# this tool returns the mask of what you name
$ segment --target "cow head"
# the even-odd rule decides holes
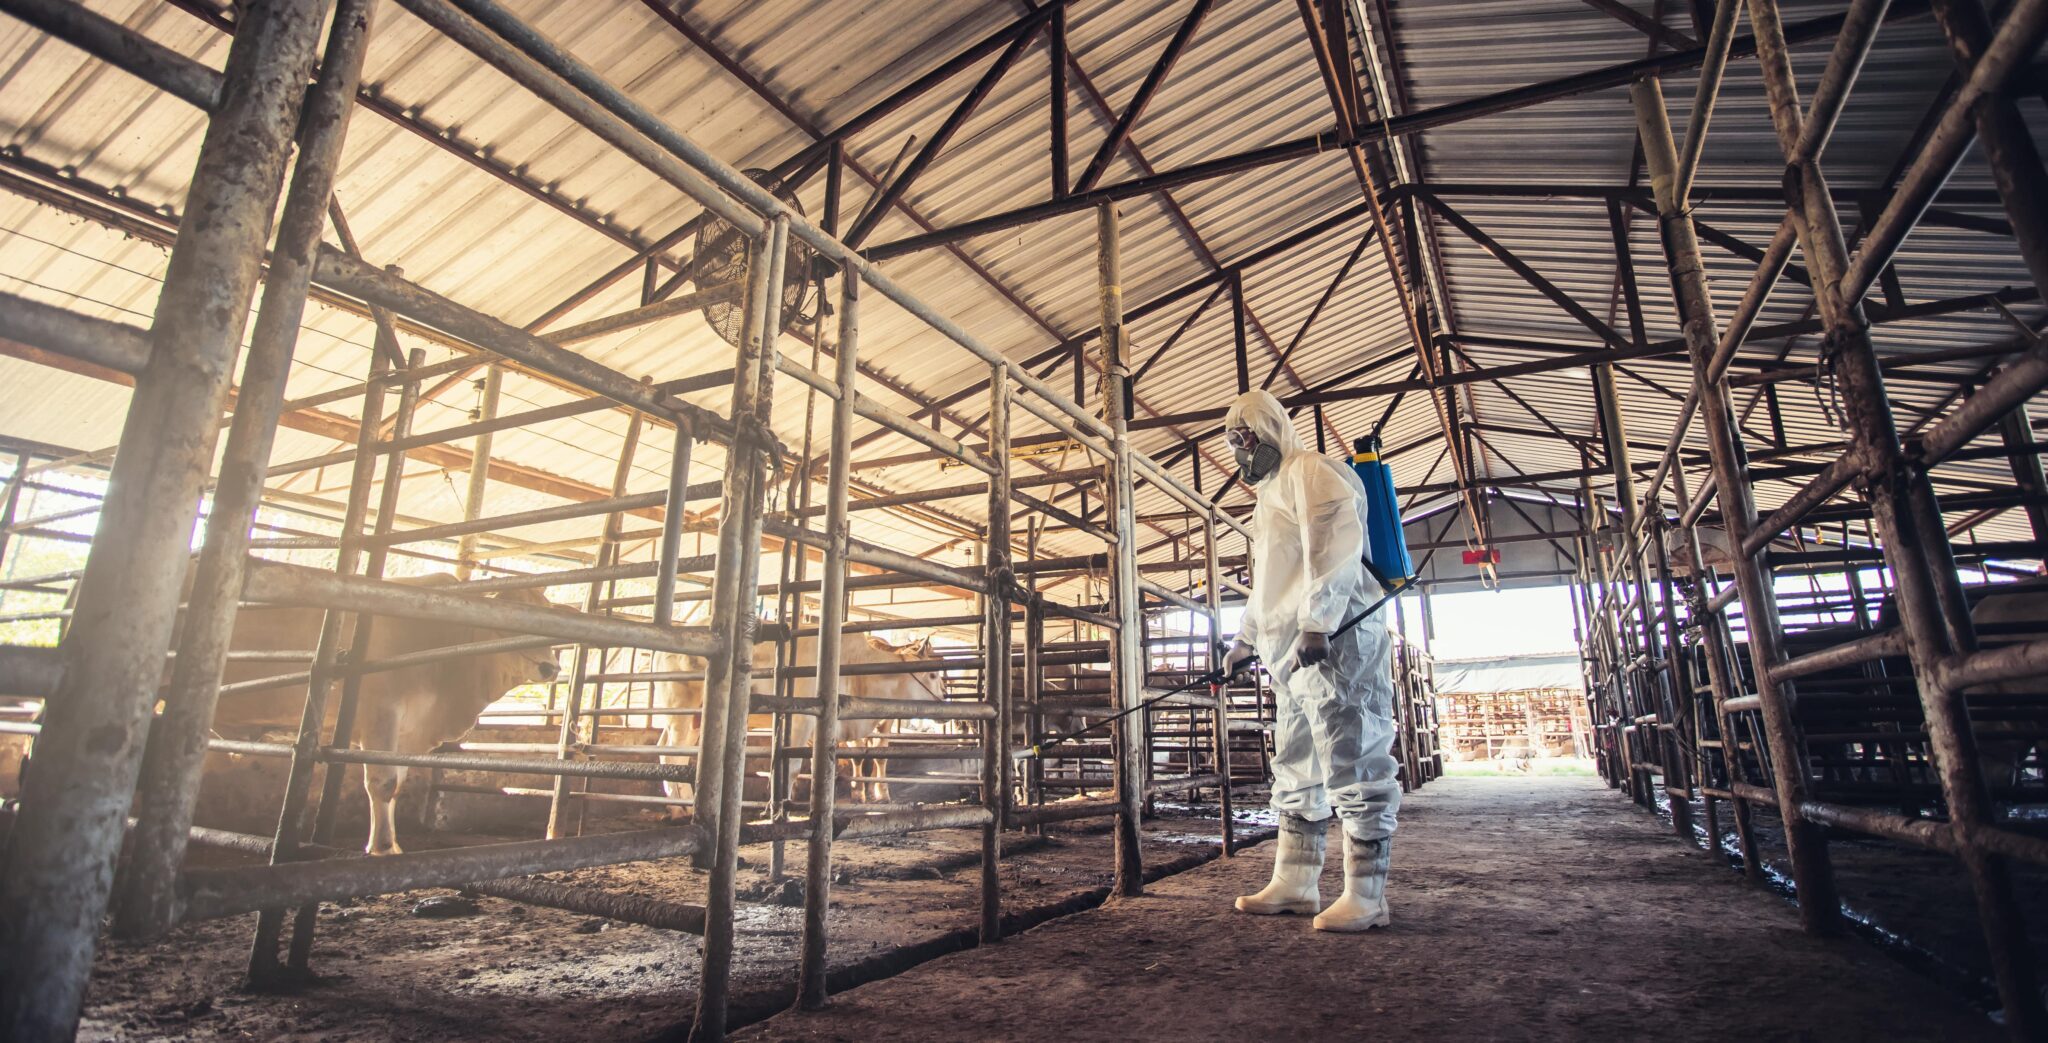
[[[870,635],[868,641],[871,647],[880,652],[886,653],[906,661],[913,661],[928,658],[932,640],[931,635],[902,645],[894,645]]]
[[[552,682],[559,674],[560,668],[552,649],[545,646],[496,654],[491,657],[493,694],[497,695],[519,686]],[[490,596],[500,599],[545,607],[553,607],[541,589],[532,589],[504,591]]]

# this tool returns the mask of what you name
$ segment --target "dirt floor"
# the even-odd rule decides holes
[[[1997,1009],[1999,1002],[1969,880],[1953,856],[1909,847],[1845,830],[1827,830],[1829,852],[1838,891],[1853,930],[1860,938],[1988,1011]],[[2048,894],[2048,868],[2009,861],[2022,919],[2030,926],[2029,937],[2038,967],[2048,967]],[[1752,825],[1768,882],[1789,900],[1793,892],[1782,826],[1773,808],[1758,808]],[[1739,842],[1733,830],[1731,812],[1721,804],[1722,846],[1731,867],[1739,867]],[[1705,845],[1699,801],[1693,801],[1696,840]]]
[[[1361,936],[1317,935],[1302,917],[1249,917],[1230,910],[1231,898],[1261,886],[1270,865],[1267,847],[1165,879],[1139,900],[1119,901],[1048,924],[1002,945],[962,952],[839,996],[826,1014],[785,1013],[741,1033],[748,1040],[1159,1039],[1586,1039],[1997,1039],[1997,1025],[1956,996],[1858,939],[1820,940],[1803,934],[1790,905],[1730,873],[1707,870],[1705,851],[1679,843],[1659,820],[1635,809],[1594,778],[1532,778],[1491,780],[1451,778],[1434,783],[1408,800],[1394,854],[1393,927]],[[1342,886],[1333,859],[1325,894]]]
[[[254,915],[193,925],[153,944],[102,943],[80,1036],[81,1040],[635,1040],[673,1036],[692,1017],[699,974],[699,937],[485,897],[466,915],[432,919],[412,912],[420,900],[456,892],[439,889],[323,905],[312,964],[321,980],[287,995],[251,993],[242,984]],[[955,830],[835,845],[831,954],[832,975],[845,987],[972,944],[978,909],[978,831]],[[791,1003],[802,902],[802,845],[787,847],[794,880],[771,881],[768,845],[743,848],[738,960],[733,973],[734,1017],[755,1021]],[[1002,874],[1006,914],[1025,926],[1101,902],[1112,879],[1112,856],[1106,821],[1062,827],[1047,837],[1011,836]],[[702,903],[705,876],[679,860],[551,874],[548,879],[670,901]],[[1218,827],[1212,808],[1168,808],[1147,824],[1145,853],[1151,871],[1182,870],[1216,856]],[[1270,835],[1253,813],[1240,828],[1241,837]]]

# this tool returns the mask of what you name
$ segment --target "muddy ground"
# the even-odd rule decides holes
[[[242,984],[254,915],[192,925],[155,944],[105,942],[96,963],[81,1040],[639,1040],[672,1034],[691,1017],[698,982],[700,938],[481,896],[472,915],[441,919],[412,914],[420,899],[456,893],[437,889],[323,905],[312,964],[321,981],[286,995],[253,993]],[[836,844],[830,964],[840,979],[864,980],[969,943],[978,917],[978,831],[957,830]],[[738,960],[732,976],[736,1015],[758,1019],[788,1004],[799,936],[803,847],[792,843],[787,849],[796,879],[778,885],[768,877],[768,845],[743,848]],[[1029,922],[1099,903],[1111,879],[1111,845],[1105,821],[1061,826],[1045,838],[1014,836],[1001,872],[1006,911]],[[551,874],[547,879],[681,902],[702,903],[705,875],[680,860]],[[1167,808],[1146,827],[1147,866],[1181,869],[1215,856],[1218,829],[1212,808]],[[1266,835],[1252,814],[1239,834]],[[611,820],[605,827],[647,826],[649,820]]]
[[[1231,911],[1231,898],[1263,884],[1270,858],[1265,847],[1163,880],[1146,895],[1059,920],[1003,944],[947,956],[895,977],[846,992],[825,1014],[786,1013],[740,1033],[747,1040],[937,1040],[1479,1039],[1997,1039],[1998,1027],[1952,993],[1857,939],[1823,940],[1802,933],[1793,907],[1730,873],[1709,870],[1705,851],[1681,844],[1659,820],[1637,810],[1593,778],[1468,779],[1452,778],[1433,783],[1407,802],[1393,860],[1392,927],[1360,936],[1318,935],[1302,917],[1251,917]],[[1342,881],[1333,864],[1323,886],[1332,897]]]
[[[1836,884],[1854,934],[1989,1011],[1997,1008],[1999,1002],[1969,880],[1955,857],[1881,840],[1847,830],[1826,830]],[[2009,861],[2015,893],[2038,967],[2048,967],[2048,867]],[[1794,892],[1781,822],[1773,809],[1758,808],[1752,827],[1768,884],[1789,902]],[[1724,853],[1730,866],[1740,866],[1738,842],[1726,803],[1719,810]],[[1693,802],[1696,839],[1704,846],[1705,834],[1698,802]],[[1661,809],[1668,827],[1668,806]]]

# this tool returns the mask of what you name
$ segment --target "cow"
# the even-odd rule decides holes
[[[468,733],[484,709],[514,687],[553,680],[558,669],[550,649],[542,648],[472,656],[362,676],[353,744],[363,749],[413,754],[424,753]],[[239,610],[229,646],[234,652],[313,650],[325,615],[321,608],[250,605]],[[214,720],[214,731],[228,736],[252,736],[278,729],[297,729],[306,687],[298,682],[250,692],[223,693]],[[503,632],[431,619],[380,619],[374,627],[367,657],[369,661],[509,636]],[[363,770],[370,811],[366,853],[375,856],[401,853],[395,830],[396,796],[408,773],[405,767],[369,765]],[[282,672],[275,662],[229,661],[223,683],[262,679]],[[447,589],[457,581],[444,574],[393,581],[410,585]],[[548,605],[540,589],[496,594],[506,601]],[[339,689],[329,696],[328,717],[332,721]]]
[[[863,698],[937,701],[943,698],[943,682],[937,672],[844,675],[840,693]],[[897,647],[865,634],[844,634],[841,646],[841,665],[917,661],[929,657],[930,638]],[[655,700],[658,708],[674,710],[701,710],[704,704],[703,680],[668,680],[657,682]],[[700,743],[701,714],[669,714],[662,739],[663,746],[694,747]],[[776,645],[772,642],[756,642],[752,655],[756,676],[751,689],[756,696],[773,694],[774,682],[765,675],[775,665]],[[656,672],[702,674],[708,669],[705,659],[666,653],[656,657]],[[842,720],[839,735],[842,744],[858,743],[876,734],[880,721],[871,719]],[[801,713],[793,717],[789,741],[796,748],[811,746],[816,717]],[[795,663],[805,665],[816,664],[817,638],[811,635],[796,641]],[[796,678],[792,693],[799,698],[815,697],[815,677]],[[671,798],[683,799],[694,795],[693,785],[671,781],[663,786]],[[771,728],[771,715],[754,714],[749,728]],[[694,762],[694,758],[666,757],[666,763]]]
[[[1985,588],[1970,612],[1972,623],[1980,631],[1980,644],[1986,646],[2040,638],[2048,629],[2048,590],[2028,589],[2007,592],[1995,586]],[[2020,784],[2029,751],[2039,742],[2039,738],[1995,738],[2001,732],[2037,731],[2042,727],[2038,721],[1984,720],[1973,722],[1978,739],[1980,765],[1988,785],[2001,788]],[[2041,697],[2042,685],[2038,678],[2021,678],[1972,688],[1974,692]]]
[[[1716,526],[1697,526],[1696,530],[1702,555],[1708,568],[1731,571],[1735,557],[1735,548],[1724,529]],[[1665,534],[1665,546],[1671,574],[1677,577],[1690,577],[1700,571],[1693,559],[1691,542],[1683,528],[1671,528]]]

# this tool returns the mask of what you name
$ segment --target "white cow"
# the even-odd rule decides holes
[[[846,675],[841,679],[841,694],[862,698],[936,701],[943,698],[943,681],[937,672]],[[898,647],[863,633],[842,635],[841,665],[888,663],[923,660],[929,656],[929,638]],[[704,704],[703,680],[657,682],[656,705],[661,708],[701,710]],[[668,716],[662,743],[666,746],[698,746],[702,716],[693,713]],[[755,697],[773,694],[776,684],[766,675],[774,666],[776,645],[772,642],[757,642],[753,648],[754,679],[752,690]],[[703,674],[707,668],[705,659],[665,653],[657,657],[655,670],[666,673],[679,672]],[[840,743],[856,744],[876,734],[881,721],[856,719],[840,722]],[[799,748],[811,746],[816,717],[801,713],[792,719],[790,743]],[[795,643],[795,665],[815,665],[817,638],[804,636]],[[815,697],[815,677],[801,677],[792,686],[795,698]],[[690,783],[665,783],[669,797],[688,798],[695,792]],[[749,756],[749,779],[765,776],[765,758]],[[772,717],[765,713],[750,716],[749,729],[772,728]],[[747,799],[765,799],[765,787],[751,787]],[[663,757],[666,763],[693,762],[693,758]]]
[[[413,754],[427,752],[470,731],[482,710],[514,687],[553,680],[558,668],[548,648],[473,656],[363,676],[353,745],[365,749]],[[311,650],[316,644],[324,613],[320,608],[248,605],[237,614],[230,647],[237,651]],[[296,729],[302,712],[306,685],[299,683],[223,696],[214,718],[214,730],[227,736],[252,736],[280,728]],[[379,619],[373,629],[368,658],[374,662],[402,654],[510,636],[502,632],[436,620]],[[371,819],[366,850],[371,855],[400,854],[395,828],[395,798],[407,775],[407,768],[370,765],[363,770]],[[277,676],[291,668],[263,662],[229,662],[223,683]],[[539,589],[498,594],[505,600],[548,605]],[[456,582],[451,576],[439,575],[395,581],[429,587],[446,587]],[[332,720],[341,693],[338,683],[328,697],[328,720]]]
[[[2037,639],[2048,630],[2048,593],[2040,590],[2001,592],[1994,587],[1971,609],[1971,621],[1979,628],[1999,627],[2008,633],[1980,634],[1980,644],[1987,647],[2005,642]],[[1982,721],[1974,725],[1979,738],[1979,757],[1986,783],[1997,788],[2018,784],[2027,753],[2039,739],[2001,739],[1989,737],[2001,732],[2040,728],[2037,722]],[[2023,678],[1979,687],[1974,691],[2039,697],[2043,685],[2039,678]],[[2024,627],[2026,632],[2012,632]]]
[[[1703,525],[1696,527],[1701,553],[1707,567],[1726,572],[1732,570],[1737,550],[1724,528]],[[1680,577],[1692,576],[1700,570],[1693,559],[1691,544],[1683,529],[1674,528],[1666,531],[1665,543],[1671,574]]]

